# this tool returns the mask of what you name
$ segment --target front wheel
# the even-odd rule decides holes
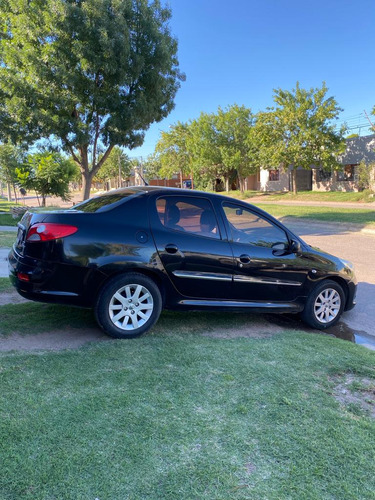
[[[97,321],[101,328],[109,335],[115,338],[134,338],[139,336],[148,331],[156,322],[160,316],[162,305],[162,299],[159,289],[152,279],[138,273],[129,273],[129,274],[118,276],[112,279],[103,289],[100,294],[96,304],[95,311]]]
[[[301,315],[304,322],[315,329],[326,329],[336,324],[340,318],[344,308],[345,300],[345,294],[341,286],[336,282],[329,280],[325,280],[316,286],[311,292],[306,302],[305,307]]]

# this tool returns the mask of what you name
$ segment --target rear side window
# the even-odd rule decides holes
[[[70,210],[73,210],[88,213],[102,212],[105,211],[110,210],[121,204],[126,198],[137,196],[142,193],[130,189],[121,193],[108,194],[101,196],[95,197],[73,206]]]
[[[209,200],[202,198],[195,198],[175,196],[167,196],[156,199],[156,207],[159,219],[162,225],[166,228],[177,231],[192,233],[198,235],[216,239],[220,239],[220,235],[214,210]]]

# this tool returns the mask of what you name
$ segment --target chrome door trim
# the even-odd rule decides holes
[[[172,273],[175,277],[182,278],[188,278],[209,280],[220,281],[227,281],[232,282],[232,275],[227,274],[213,273],[204,272],[188,271],[181,271],[177,270]]]
[[[289,281],[285,281],[277,279],[269,278],[258,278],[250,276],[242,275],[238,275],[234,276],[234,282],[246,282],[262,284],[270,285],[274,285],[297,286],[301,286],[302,284],[301,282]]]

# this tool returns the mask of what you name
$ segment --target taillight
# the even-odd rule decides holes
[[[60,238],[66,237],[75,233],[78,229],[77,227],[69,225],[64,224],[52,223],[36,223],[30,227],[26,239],[27,242],[32,242],[49,241],[54,240]]]

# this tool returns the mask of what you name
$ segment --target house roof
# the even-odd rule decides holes
[[[364,160],[366,164],[375,162],[375,135],[368,135],[370,136],[356,137],[350,138],[346,140],[346,152],[338,158],[339,162],[345,165],[350,164],[357,164]]]

